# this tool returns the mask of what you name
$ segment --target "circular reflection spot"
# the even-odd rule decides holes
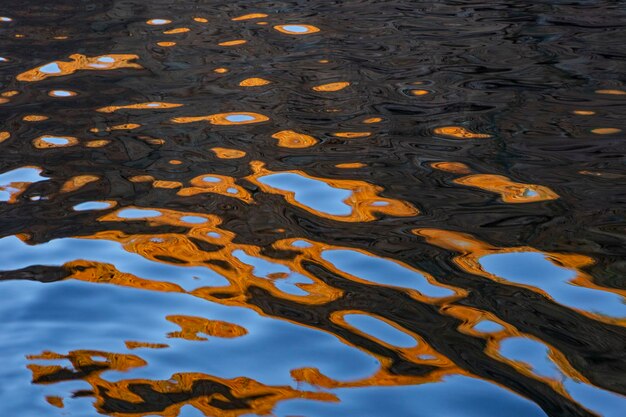
[[[297,25],[291,24],[289,25],[280,25],[274,26],[274,30],[275,29],[282,33],[296,35],[312,34],[320,31],[320,29],[314,26],[310,25]]]
[[[152,19],[147,21],[147,24],[152,25],[163,25],[171,23],[171,20],[163,19]]]
[[[77,94],[76,93],[71,91],[65,90],[51,90],[49,93],[50,96],[55,97],[67,97],[74,96]]]

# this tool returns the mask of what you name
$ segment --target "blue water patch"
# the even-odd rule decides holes
[[[352,191],[335,188],[322,181],[309,178],[293,173],[278,173],[265,176],[259,178],[259,182],[278,189],[294,192],[296,201],[315,210],[334,215],[350,215],[352,212],[352,207],[343,202],[352,195]]]
[[[272,273],[288,273],[292,271],[289,268],[283,265],[271,262],[264,259],[248,255],[242,250],[239,249],[232,252],[233,256],[234,256],[242,262],[249,265],[253,266],[254,268],[253,272],[255,276],[261,277],[265,277]]]
[[[503,330],[504,328],[503,326],[493,321],[489,320],[482,320],[472,327],[474,328],[472,329],[479,331],[479,332],[488,333],[497,332]]]
[[[299,248],[308,248],[313,246],[312,244],[303,240],[296,240],[291,243],[291,246]]]
[[[217,177],[210,176],[206,176],[202,178],[202,181],[206,182],[217,183],[222,181],[222,179]]]
[[[57,145],[65,145],[69,143],[69,141],[67,138],[52,136],[44,136],[40,139],[50,144]]]
[[[242,122],[251,121],[255,119],[253,116],[241,114],[237,114],[233,115],[229,115],[225,117],[227,121],[234,122]]]
[[[500,354],[505,357],[512,360],[528,363],[536,374],[550,378],[557,378],[561,376],[561,373],[557,366],[551,361],[548,355],[548,348],[543,344],[535,340],[519,337],[511,337],[503,340],[500,345]]]
[[[108,202],[92,201],[90,202],[86,202],[75,205],[73,208],[75,211],[98,210],[103,210],[112,207],[112,204]]]
[[[381,284],[390,285],[414,289],[427,296],[434,297],[441,297],[453,295],[453,291],[447,288],[440,287],[433,285],[426,280],[425,276],[417,272],[402,266],[390,260],[366,255],[357,251],[341,249],[342,250],[326,250],[322,252],[322,258],[341,270],[362,279]]]
[[[56,62],[52,62],[52,63],[47,64],[39,68],[39,72],[40,71],[47,74],[52,74],[61,73],[62,71]]]
[[[362,332],[391,345],[399,347],[412,347],[417,345],[417,341],[409,335],[397,329],[385,322],[379,319],[363,314],[348,314],[344,316],[344,320],[349,324]]]
[[[534,286],[543,290],[561,304],[595,313],[619,318],[626,317],[626,307],[621,296],[607,291],[592,289],[571,284],[569,281],[576,276],[576,272],[572,270],[558,266],[546,258],[544,254],[536,252],[515,252],[489,255],[482,257],[479,261],[483,269],[488,272],[512,282]]]
[[[188,216],[184,216],[179,219],[187,223],[199,224],[208,222],[207,221],[207,219],[203,217],[190,215]]]
[[[282,26],[282,28],[287,31],[297,33],[305,33],[309,31],[309,29],[307,27],[299,25],[286,25]]]
[[[46,180],[49,178],[39,175],[43,171],[39,168],[29,167],[22,167],[24,168],[19,168],[0,174],[0,186],[5,186],[11,183],[16,182],[25,182],[32,183]]]
[[[118,217],[122,218],[131,219],[136,219],[156,217],[161,215],[160,211],[155,210],[143,209],[124,209],[117,213]]]
[[[68,91],[64,90],[53,90],[52,89],[51,94],[58,97],[68,97],[72,95],[72,93]]]
[[[538,405],[495,384],[479,379],[455,375],[444,377],[442,381],[408,386],[352,388],[335,389],[331,391],[339,397],[339,402],[328,402],[296,400],[279,403],[273,412],[278,417],[286,417],[296,415],[311,417],[347,416],[354,417],[501,417],[547,417]]]

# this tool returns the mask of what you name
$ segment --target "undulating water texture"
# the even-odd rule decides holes
[[[481,1],[475,0],[218,1],[207,0],[1,0],[0,17],[0,417],[202,417],[272,416],[277,417],[625,417],[626,411],[626,1],[604,0]]]

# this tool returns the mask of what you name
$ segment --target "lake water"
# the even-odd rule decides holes
[[[626,164],[626,1],[372,1],[59,0],[2,0],[0,12],[0,416],[225,417],[381,417],[624,416],[626,408]]]

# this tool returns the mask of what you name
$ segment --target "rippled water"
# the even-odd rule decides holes
[[[382,417],[623,416],[626,408],[625,256],[626,154],[626,1],[327,1],[97,0],[3,0],[0,4],[0,321],[1,331],[0,416],[179,416]]]

